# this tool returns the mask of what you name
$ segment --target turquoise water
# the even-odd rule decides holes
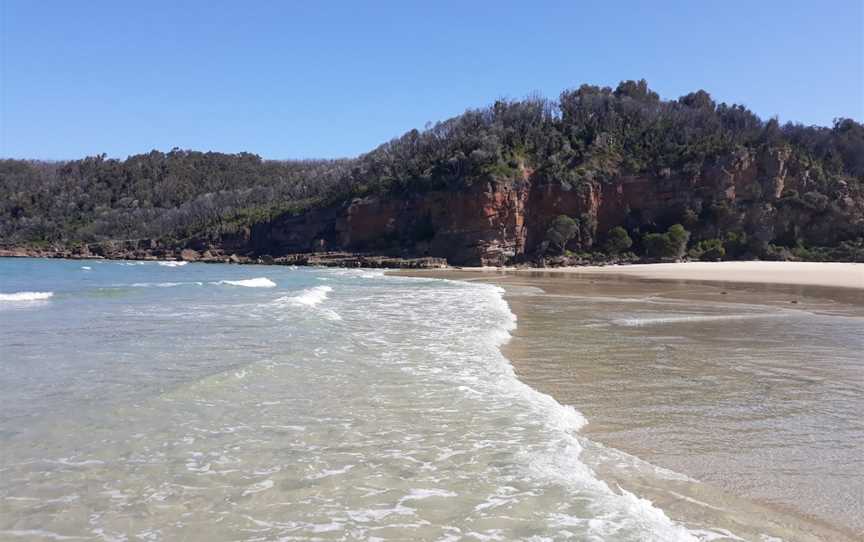
[[[285,267],[9,259],[0,261],[0,537],[5,540],[280,540],[307,539],[476,540],[546,539],[665,541],[726,538],[708,525],[680,525],[647,500],[601,481],[580,458],[585,443],[577,433],[585,421],[580,413],[521,383],[500,351],[516,322],[498,287],[484,284],[392,277],[368,270],[293,269]]]

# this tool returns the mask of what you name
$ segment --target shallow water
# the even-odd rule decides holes
[[[312,539],[477,540],[546,539],[664,541],[730,538],[708,523],[674,521],[650,501],[599,479],[594,469],[641,464],[613,450],[590,452],[593,468],[581,459],[594,444],[578,434],[584,420],[580,413],[521,383],[500,351],[516,321],[496,286],[439,280],[388,277],[376,272],[194,264],[170,267],[154,263],[1,260],[0,294],[53,293],[0,300],[0,538],[7,540],[271,540]]]

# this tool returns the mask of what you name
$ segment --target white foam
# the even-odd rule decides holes
[[[532,388],[517,378],[512,366],[500,351],[500,347],[511,339],[510,333],[516,326],[516,317],[503,297],[504,289],[484,285],[486,306],[492,309],[487,321],[488,331],[476,337],[477,343],[495,346],[488,354],[497,362],[490,368],[499,375],[490,374],[480,377],[472,377],[481,390],[490,385],[499,393],[528,406],[532,419],[542,419],[547,432],[548,442],[537,449],[521,452],[521,458],[530,473],[538,479],[553,480],[580,491],[589,490],[593,495],[590,505],[596,513],[595,519],[588,521],[588,531],[601,539],[606,539],[622,528],[627,529],[634,528],[649,536],[644,540],[669,541],[694,541],[698,538],[685,527],[673,521],[650,501],[618,488],[614,490],[596,476],[592,469],[579,458],[583,448],[577,431],[587,422],[584,416],[571,406],[561,404],[552,397]],[[565,527],[573,520],[585,527],[584,519],[560,514],[558,527]],[[463,393],[478,390],[464,386]]]
[[[356,466],[352,464],[350,464],[337,469],[324,469],[314,474],[306,477],[311,480],[316,480],[339,475],[345,474],[351,470]]]
[[[204,284],[201,282],[168,282],[150,283],[144,282],[146,283],[134,283],[130,286],[135,287],[139,287],[143,288],[148,287],[153,287],[164,288],[181,286],[188,285],[193,285],[200,286]]]
[[[93,270],[92,269],[92,267],[88,266],[82,266],[81,269],[87,271]]]
[[[229,285],[254,288],[271,288],[276,287],[276,283],[265,277],[257,277],[257,278],[238,280],[224,280],[216,282],[215,284]]]
[[[317,306],[328,298],[328,294],[333,291],[332,287],[324,285],[325,286],[318,286],[306,289],[296,296],[287,296],[279,298],[274,302],[278,304],[290,304],[311,307]]]
[[[246,496],[268,490],[274,487],[275,483],[272,479],[265,479],[267,480],[253,484],[243,491],[242,496]]]
[[[335,275],[347,277],[371,279],[380,278],[385,276],[385,271],[378,269],[370,269],[360,268],[358,269],[339,269],[331,272]]]
[[[697,315],[641,318],[626,318],[613,320],[612,323],[620,326],[629,327],[641,327],[645,326],[678,323],[695,323],[719,321],[744,320],[765,318],[780,317],[785,315],[779,314],[740,314],[736,315]]]
[[[166,267],[179,267],[184,266],[188,264],[188,262],[184,261],[160,261],[162,262],[158,262],[158,265]]]
[[[23,292],[7,293],[8,294],[0,293],[0,302],[6,301],[7,302],[22,302],[46,300],[50,298],[54,295],[53,292],[43,292],[21,291]]]
[[[327,319],[333,321],[342,321],[342,316],[335,311],[327,309],[322,310],[322,315]]]
[[[411,489],[408,495],[407,495],[399,501],[422,500],[430,498],[439,497],[446,498],[459,496],[458,494],[452,491],[439,489]]]

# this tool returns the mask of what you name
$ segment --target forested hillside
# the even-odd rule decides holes
[[[557,102],[540,98],[500,102],[406,134],[356,158],[336,160],[270,161],[248,153],[234,155],[182,150],[144,154],[117,160],[100,156],[67,162],[0,160],[0,244],[29,247],[59,247],[110,240],[155,239],[181,246],[188,240],[252,231],[261,225],[291,228],[291,218],[349,205],[356,198],[402,201],[429,193],[454,194],[532,187],[520,203],[534,232],[520,233],[525,240],[513,254],[504,249],[502,259],[576,253],[670,257],[688,252],[693,258],[784,257],[811,259],[862,259],[864,230],[864,125],[849,119],[838,119],[831,128],[765,121],[740,105],[717,104],[702,90],[666,102],[643,81],[624,81],[615,89],[585,85],[562,93]],[[320,247],[428,253],[417,244],[419,235],[431,239],[444,228],[441,219],[427,219],[431,231],[417,233],[424,223],[409,220],[411,231],[381,231],[384,243],[358,243],[321,234]],[[531,215],[529,197],[539,202],[540,187],[554,187],[559,202],[579,193],[582,201],[568,206],[550,201],[547,188],[542,210]],[[615,191],[627,201],[612,210],[585,201],[609,197]],[[638,185],[650,201],[644,210],[628,195]],[[249,252],[274,251],[276,245],[250,239]],[[683,242],[667,228],[680,223],[688,236]],[[303,244],[281,245],[283,253]]]

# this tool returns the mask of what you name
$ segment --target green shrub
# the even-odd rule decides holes
[[[690,235],[690,233],[679,224],[675,224],[668,229],[666,233],[648,233],[643,238],[643,245],[646,255],[651,258],[662,259],[679,259],[684,255]]]
[[[658,233],[648,233],[643,236],[642,244],[646,255],[653,258],[664,258],[670,251],[669,240],[667,235]]]
[[[704,261],[720,261],[725,257],[726,251],[722,240],[716,238],[701,241],[687,253],[692,258]]]
[[[575,220],[568,216],[564,215],[559,215],[552,222],[546,233],[546,239],[552,247],[556,249],[563,255],[567,242],[574,238],[577,234],[579,230],[579,224]]]
[[[620,254],[631,248],[633,242],[626,230],[622,226],[618,226],[609,230],[604,248],[609,254],[616,255]]]

